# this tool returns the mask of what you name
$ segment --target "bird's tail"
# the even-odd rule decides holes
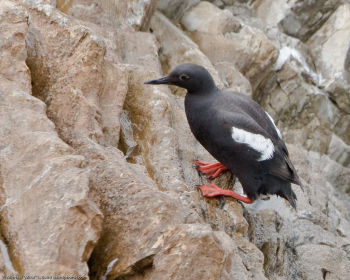
[[[293,178],[293,180],[286,181],[280,178],[272,177],[268,178],[272,181],[269,182],[270,189],[270,193],[273,193],[286,199],[295,210],[296,210],[296,203],[297,197],[291,187],[291,183],[300,184],[301,184],[300,180],[297,176]]]
[[[296,178],[297,176],[295,183],[295,184],[299,185],[302,191],[304,192],[304,186],[301,181],[299,177],[298,176],[297,174]]]
[[[304,192],[304,187],[299,176],[298,176],[297,172],[295,168],[288,157],[287,156],[286,161],[289,169],[290,169],[292,177],[291,177],[289,181],[292,183],[296,184],[300,186],[303,192]]]
[[[296,202],[297,198],[294,192],[292,191],[290,195],[286,195],[286,198],[290,204],[294,209],[295,211],[296,209]]]
[[[264,193],[275,194],[286,199],[295,210],[296,210],[296,202],[297,198],[295,193],[294,192],[291,187],[291,184],[292,180],[287,181],[281,178],[280,178],[273,176],[266,176],[266,181],[264,185],[266,187],[264,190],[260,190],[260,193]],[[301,182],[297,179],[294,183],[298,184]]]
[[[287,200],[294,209],[296,210],[296,202],[297,198],[289,183],[289,186],[281,189],[280,193],[277,194],[279,195]]]

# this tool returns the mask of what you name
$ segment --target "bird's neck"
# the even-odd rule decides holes
[[[211,85],[207,85],[204,87],[203,87],[196,89],[187,89],[187,95],[185,96],[207,96],[211,95],[216,94],[218,93],[218,89],[215,84]]]
[[[209,90],[202,90],[198,92],[188,91],[185,97],[185,109],[187,117],[190,118],[202,111],[208,109],[207,107],[212,103],[212,99],[215,99],[217,94],[219,93],[219,91],[215,86],[215,89]]]

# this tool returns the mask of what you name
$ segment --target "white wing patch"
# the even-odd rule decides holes
[[[258,161],[262,161],[270,159],[273,157],[274,150],[274,146],[270,138],[265,138],[265,137],[259,134],[255,134],[235,127],[232,127],[232,137],[235,142],[246,144],[258,152],[262,154],[258,160]]]
[[[275,124],[274,121],[270,115],[266,112],[265,112],[268,117],[271,121],[273,125],[277,132],[278,136],[282,139],[282,136],[279,129],[278,128]]]

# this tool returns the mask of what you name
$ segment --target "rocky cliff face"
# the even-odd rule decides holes
[[[248,1],[195,1],[139,0],[135,1],[113,0],[1,0],[0,5],[0,119],[0,275],[77,275],[100,279],[202,279],[350,279],[350,88],[350,2],[345,0],[305,1],[270,0]],[[240,91],[257,100],[275,120],[289,148],[292,159],[305,186],[304,192],[294,185],[298,200],[296,213],[282,199],[274,197],[257,201],[252,205],[243,205],[232,199],[203,199],[194,186],[207,181],[193,167],[194,159],[213,160],[191,135],[183,109],[184,91],[176,88],[144,86],[144,81],[158,77],[184,61],[203,65],[210,71],[219,87]],[[239,183],[228,173],[215,180],[220,186],[240,188]]]

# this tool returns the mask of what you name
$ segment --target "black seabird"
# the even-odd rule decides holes
[[[246,203],[252,203],[261,194],[275,194],[288,200],[291,205],[296,209],[296,196],[291,187],[291,183],[302,185],[294,167],[289,158],[287,147],[281,138],[280,132],[269,115],[262,109],[260,105],[246,96],[236,92],[222,91],[217,88],[209,72],[201,66],[193,64],[182,64],[177,67],[167,76],[146,82],[146,84],[162,84],[175,85],[187,89],[187,94],[185,98],[185,111],[192,133],[211,155],[219,161],[218,163],[211,163],[196,161],[197,168],[209,178],[214,178],[227,169],[237,176],[242,185],[247,197],[238,194],[230,190],[224,190],[213,184],[209,183],[199,187],[205,197],[213,197],[221,195],[233,197]]]

